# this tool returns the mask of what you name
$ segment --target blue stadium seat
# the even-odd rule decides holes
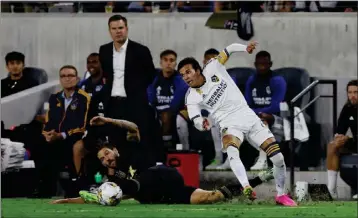
[[[24,70],[24,74],[26,74],[31,77],[35,80],[38,81],[39,84],[42,84],[48,82],[48,76],[45,70],[40,68],[32,67],[26,67]]]
[[[280,75],[286,80],[287,86],[287,90],[285,98],[286,101],[290,101],[292,99],[303,90],[310,84],[310,77],[308,73],[305,69],[292,67],[284,67],[286,68],[282,68],[276,69],[274,70],[274,74]],[[301,108],[306,105],[309,101],[310,97],[310,92],[297,101],[296,105]]]
[[[239,88],[244,95],[245,92],[245,88],[246,82],[250,76],[254,74],[257,71],[253,68],[245,67],[236,67],[238,68],[233,68],[227,69],[227,70],[231,77],[233,77],[236,81],[236,83]]]
[[[352,190],[352,194],[357,194],[358,190],[357,191],[358,185],[357,187],[358,181],[357,182],[358,168],[358,154],[348,154],[346,155],[342,155],[342,156],[340,160],[340,175],[343,181],[347,183],[351,188]]]

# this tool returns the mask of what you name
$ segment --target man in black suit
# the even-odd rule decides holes
[[[120,133],[116,132],[113,135],[115,140],[120,147],[123,156],[127,156],[129,164],[135,167],[137,161],[148,161],[149,165],[164,161],[164,156],[161,135],[160,136],[159,124],[155,117],[154,109],[149,106],[147,94],[147,88],[157,74],[153,63],[151,54],[148,47],[128,39],[128,32],[127,19],[120,15],[113,15],[108,22],[109,31],[113,41],[100,47],[99,53],[101,65],[106,79],[107,86],[105,95],[108,102],[108,106],[106,112],[107,116],[117,119],[125,119],[133,122],[138,125],[142,141],[138,144],[130,145],[126,138],[126,131]],[[143,155],[134,155],[145,151],[149,160],[137,160],[135,158]],[[134,154],[131,158],[129,154]]]

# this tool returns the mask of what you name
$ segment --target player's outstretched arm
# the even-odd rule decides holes
[[[78,198],[74,198],[60,199],[51,201],[50,204],[85,204],[85,201],[80,197],[76,197]]]
[[[251,42],[247,45],[236,43],[234,43],[228,46],[222,51],[220,53],[217,57],[218,61],[222,64],[224,65],[228,60],[230,56],[232,53],[241,52],[247,52],[250,54],[253,52],[256,47],[258,43],[256,42]]]
[[[92,118],[90,122],[90,125],[101,126],[101,125],[110,124],[126,129],[131,132],[137,132],[138,130],[138,126],[134,123],[129,121],[117,119],[114,119],[101,116],[97,116],[93,118]]]

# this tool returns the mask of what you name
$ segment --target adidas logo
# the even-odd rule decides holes
[[[354,118],[352,116],[348,119],[350,120],[354,120]]]

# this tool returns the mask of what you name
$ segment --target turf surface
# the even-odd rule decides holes
[[[114,207],[109,207],[97,205],[78,205],[70,204],[54,205],[48,204],[49,200],[15,199],[2,199],[2,217],[70,217],[154,217],[231,217],[322,217],[357,217],[357,202],[316,202],[301,204],[299,207],[293,208],[277,206],[272,202],[256,201],[252,203],[234,201],[230,203],[226,203],[210,205],[141,205],[131,200],[122,202],[118,205]]]

